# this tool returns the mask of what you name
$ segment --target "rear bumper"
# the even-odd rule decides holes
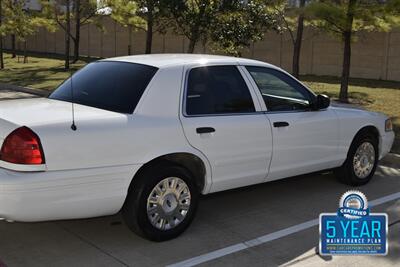
[[[22,221],[27,222],[66,219],[87,218],[114,214],[120,210],[125,200],[130,182],[141,165],[129,165],[125,166],[62,171],[32,172],[17,172],[4,169],[0,169],[0,218],[13,221]]]
[[[383,134],[381,137],[381,143],[379,159],[383,158],[383,157],[389,153],[392,147],[394,141],[395,135],[393,131],[389,132],[386,132],[384,136]]]

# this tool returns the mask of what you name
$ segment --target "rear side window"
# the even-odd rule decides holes
[[[148,84],[158,69],[151,66],[122,62],[100,61],[89,64],[72,76],[73,96],[73,102],[79,104],[122,113],[133,113],[135,108]],[[64,101],[72,102],[71,77],[58,87],[48,98]]]
[[[189,74],[188,79],[186,98],[186,115],[193,115],[226,114],[237,113],[245,113],[254,112],[255,110],[254,104],[248,88],[242,76],[236,66],[206,66],[192,69]]]

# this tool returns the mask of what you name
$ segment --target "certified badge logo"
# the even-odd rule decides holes
[[[368,206],[368,201],[365,195],[359,191],[347,191],[340,199],[337,213],[324,213],[320,215],[320,222],[319,226],[320,234],[319,251],[321,255],[376,255],[386,255],[387,251],[388,221],[386,213],[370,213]]]
[[[366,197],[362,192],[358,191],[349,191],[345,193],[344,193],[340,199],[339,202],[338,216],[342,216],[349,219],[358,219],[364,216],[369,216],[368,202]]]

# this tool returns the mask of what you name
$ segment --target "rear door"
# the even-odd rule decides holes
[[[190,144],[201,152],[207,157],[211,164],[213,185],[210,191],[218,191],[261,182],[265,180],[270,162],[272,150],[271,126],[260,109],[261,108],[254,91],[250,90],[238,67],[231,65],[219,66],[202,66],[188,67],[186,71],[186,78],[181,116],[181,120],[186,137]]]
[[[321,110],[312,110],[311,103],[315,97],[309,90],[296,80],[280,70],[265,67],[253,66],[248,66],[242,69],[248,71],[248,75],[252,78],[254,86],[259,89],[259,95],[262,99],[265,106],[266,120],[270,122],[272,126],[273,140],[273,156],[267,180],[272,180],[326,169],[338,166],[341,160],[337,152],[338,151],[339,131],[338,119],[335,112],[329,108]]]

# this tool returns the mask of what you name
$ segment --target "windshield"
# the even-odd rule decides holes
[[[70,78],[63,82],[48,98],[65,101],[122,113],[133,113],[135,108],[148,84],[158,69],[151,66],[124,62],[106,61],[97,61],[86,66],[72,76],[72,86]]]

